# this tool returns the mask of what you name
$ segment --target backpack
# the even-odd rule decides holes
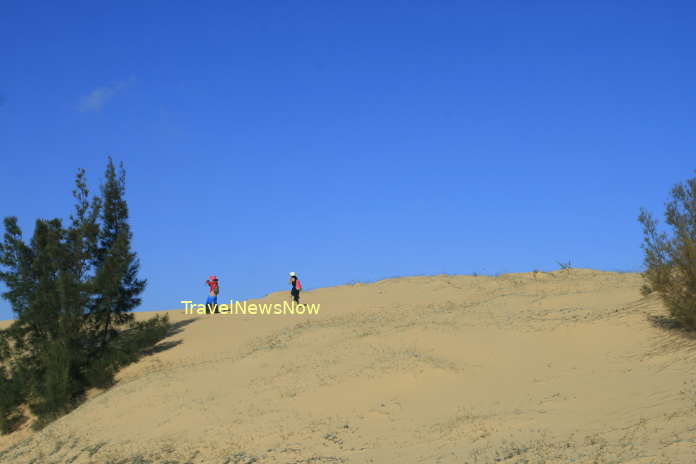
[[[209,286],[211,292],[214,292],[215,296],[219,294],[219,286],[217,278],[215,276],[211,276],[206,282]]]
[[[296,277],[295,284],[295,289],[300,290],[302,289],[302,287],[299,279],[297,278]]]

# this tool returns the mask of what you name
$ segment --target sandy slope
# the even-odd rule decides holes
[[[92,398],[79,408],[37,434],[4,438],[2,463],[237,463],[569,463],[696,463],[696,342],[652,325],[646,316],[664,314],[658,300],[639,296],[640,276],[578,269],[568,272],[513,274],[497,277],[449,276],[405,278],[317,290],[305,295],[308,302],[321,304],[319,316],[185,316],[181,310],[169,313],[178,331],[163,342],[167,348],[122,371],[117,386]],[[286,294],[272,294],[263,301],[279,302]]]

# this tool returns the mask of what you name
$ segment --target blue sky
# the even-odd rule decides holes
[[[36,218],[67,217],[72,207],[71,189],[77,168],[86,168],[92,190],[99,188],[108,154],[125,163],[134,243],[148,284],[141,309],[174,309],[182,299],[204,300],[206,277],[213,272],[221,278],[222,299],[254,297],[286,288],[287,272],[296,271],[309,288],[402,275],[517,272],[557,269],[559,261],[601,270],[641,270],[641,230],[636,218],[642,205],[659,214],[673,184],[693,175],[696,143],[696,4],[676,1],[475,1],[439,1],[331,2],[107,2],[4,2],[0,23],[0,160],[0,216],[17,215],[28,238]],[[0,320],[13,317],[8,302],[0,301]]]

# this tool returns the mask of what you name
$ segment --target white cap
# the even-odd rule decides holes
[[[290,271],[289,276],[293,277],[297,275],[296,274],[295,272],[291,272]]]

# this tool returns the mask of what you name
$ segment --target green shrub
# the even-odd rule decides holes
[[[146,321],[132,322],[129,328],[117,333],[108,347],[100,353],[100,355],[90,362],[85,371],[85,375],[88,385],[99,388],[106,388],[112,385],[114,381],[114,376],[119,369],[138,360],[145,351],[152,348],[169,333],[170,327],[168,316],[157,316]]]
[[[13,431],[22,418],[20,406],[24,401],[20,387],[15,379],[9,377],[4,367],[0,366],[0,433],[6,434]]]
[[[658,222],[645,209],[641,210],[639,220],[643,226],[644,240],[642,247],[645,255],[644,261],[646,269],[643,274],[647,282],[640,291],[645,295],[655,291],[660,296],[671,316],[685,328],[696,329],[696,176],[673,187],[670,201],[667,202],[664,217],[670,233],[658,230]]]

